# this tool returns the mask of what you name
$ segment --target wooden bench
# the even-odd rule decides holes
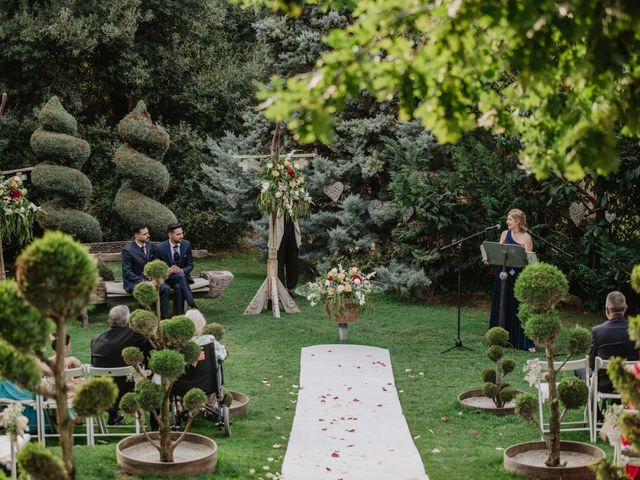
[[[234,280],[233,274],[228,271],[204,271],[197,277],[193,278],[194,283],[189,286],[195,298],[215,298],[221,295]],[[122,281],[106,281],[101,278],[98,285],[91,296],[91,304],[116,304],[134,301],[132,294],[125,292]],[[122,242],[105,242],[89,244],[89,250],[95,257],[104,261],[121,261],[121,251],[130,241]],[[193,250],[192,254],[195,259],[208,257],[207,250]]]

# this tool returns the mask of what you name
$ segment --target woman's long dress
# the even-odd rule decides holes
[[[509,343],[515,348],[526,350],[535,346],[533,343],[524,333],[523,328],[517,315],[519,304],[518,300],[514,296],[514,284],[522,269],[507,267],[508,276],[505,287],[506,302],[505,309],[504,327],[509,333]],[[500,307],[501,282],[499,277],[502,267],[496,269],[492,293],[492,304],[490,322],[490,327],[499,326]],[[508,231],[504,244],[521,245],[512,238],[511,231]]]

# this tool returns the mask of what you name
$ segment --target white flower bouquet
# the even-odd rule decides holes
[[[310,214],[311,197],[305,187],[305,180],[297,163],[292,162],[292,152],[282,161],[278,158],[271,158],[265,164],[262,170],[260,180],[260,193],[257,200],[260,211],[269,214],[275,211],[277,215],[287,214],[293,220],[306,217]]]

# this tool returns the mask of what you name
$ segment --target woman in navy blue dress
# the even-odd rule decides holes
[[[533,342],[524,334],[524,330],[517,315],[519,304],[518,300],[514,297],[514,285],[517,278],[522,269],[518,268],[507,268],[508,276],[505,287],[506,298],[504,327],[509,333],[509,343],[515,348],[524,350],[535,351]],[[503,231],[500,238],[500,243],[519,245],[523,246],[527,252],[533,252],[533,239],[522,227],[526,227],[526,216],[520,209],[512,209],[507,215],[507,224],[508,230]],[[492,303],[490,323],[490,327],[499,326],[501,283],[499,275],[503,267],[497,267],[495,276],[492,294]]]

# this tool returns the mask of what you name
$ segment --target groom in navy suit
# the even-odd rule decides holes
[[[165,283],[165,285],[174,289],[174,315],[180,315],[184,313],[184,302],[186,301],[190,308],[197,308],[191,291],[189,286],[193,281],[190,274],[193,269],[193,259],[190,241],[184,239],[184,232],[181,224],[177,223],[168,224],[167,230],[168,240],[155,245],[154,253],[156,258],[164,261],[169,267],[169,276]]]
[[[122,258],[121,263],[122,267],[123,287],[126,292],[132,293],[136,285],[145,280],[144,275],[144,268],[147,262],[154,260],[154,249],[152,245],[149,241],[150,237],[149,231],[147,225],[136,225],[132,227],[133,240],[121,251]],[[164,284],[160,287],[160,295],[161,317],[164,319],[169,317],[169,297],[170,289],[168,285]]]

